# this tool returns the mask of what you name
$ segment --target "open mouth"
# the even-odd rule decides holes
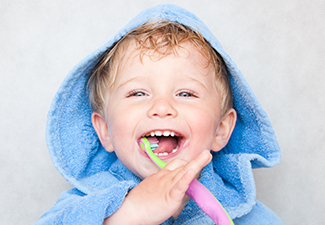
[[[143,136],[147,138],[150,143],[151,149],[155,155],[160,156],[168,156],[172,154],[176,154],[179,149],[180,144],[182,139],[182,136],[172,131],[164,130],[166,131],[152,131],[149,133]]]

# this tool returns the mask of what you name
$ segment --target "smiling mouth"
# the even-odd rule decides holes
[[[180,143],[182,139],[182,136],[172,131],[164,130],[166,131],[153,131],[143,136],[147,138],[150,143],[151,148],[154,154],[158,156],[168,156],[176,153],[179,149]]]

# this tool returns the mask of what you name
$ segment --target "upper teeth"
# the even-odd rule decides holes
[[[170,136],[174,137],[175,135],[176,134],[172,131],[154,131],[150,132],[150,135],[153,136],[163,136],[161,135],[166,136]]]

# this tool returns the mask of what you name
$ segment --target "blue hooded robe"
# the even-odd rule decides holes
[[[203,23],[193,14],[175,5],[159,5],[142,12],[125,26],[116,36],[76,65],[63,82],[55,96],[48,115],[47,132],[47,142],[50,154],[55,166],[65,179],[72,184],[75,188],[64,192],[58,199],[55,205],[40,218],[35,224],[102,224],[104,219],[112,215],[121,205],[127,193],[139,183],[140,179],[130,172],[117,158],[114,152],[109,154],[100,143],[91,122],[92,111],[90,107],[86,87],[90,72],[94,65],[105,51],[128,32],[144,23],[150,19],[159,17],[188,26],[202,34],[213,47],[224,59],[228,72],[234,97],[234,108],[237,113],[237,120],[235,128],[228,144],[219,152],[212,152],[214,158],[202,171],[200,180],[221,203],[236,224],[251,225],[277,225],[283,224],[282,220],[268,208],[256,200],[256,192],[252,168],[271,167],[279,163],[281,156],[279,147],[271,124],[267,116],[250,87],[235,64],[224,51],[218,41]],[[212,220],[198,207],[194,201],[190,200],[176,220],[172,217],[162,224],[214,224]]]

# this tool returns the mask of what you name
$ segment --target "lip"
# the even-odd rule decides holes
[[[185,149],[187,141],[185,140],[187,140],[186,136],[181,133],[181,132],[171,129],[165,128],[167,129],[153,129],[143,133],[137,140],[137,143],[139,143],[142,137],[144,137],[148,134],[149,134],[153,131],[169,131],[174,132],[176,137],[181,137],[181,138],[178,143],[178,149],[176,152],[172,153],[170,153],[166,156],[161,156],[157,155],[158,158],[164,161],[169,159],[174,158],[182,151]],[[149,157],[146,153],[138,144],[140,153],[142,155],[149,159]]]

